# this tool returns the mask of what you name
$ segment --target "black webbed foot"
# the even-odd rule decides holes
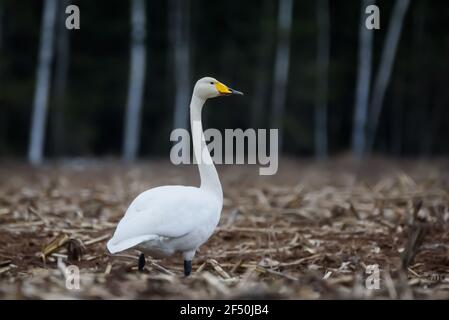
[[[190,275],[191,274],[192,266],[191,261],[184,260],[184,273],[186,277]]]
[[[139,271],[143,271],[146,263],[145,256],[143,253],[141,253],[138,260],[138,269]]]

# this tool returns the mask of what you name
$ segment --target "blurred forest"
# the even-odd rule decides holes
[[[205,114],[205,127],[226,128],[283,128],[283,152],[290,155],[323,157],[353,150],[356,146],[357,122],[364,121],[358,128],[367,134],[375,153],[410,157],[447,155],[449,151],[449,113],[447,109],[449,102],[449,2],[420,0],[376,1],[380,11],[380,30],[371,30],[372,47],[361,51],[363,32],[360,27],[366,16],[362,8],[375,1],[304,1],[280,0],[241,1],[233,0],[212,2],[203,0],[135,1],[112,0],[106,1],[73,0],[69,1],[0,0],[0,157],[26,158],[29,145],[38,67],[44,7],[50,3],[57,4],[52,38],[47,111],[44,140],[44,154],[46,158],[100,156],[120,157],[123,153],[126,111],[134,103],[141,128],[134,132],[137,148],[129,154],[137,153],[139,157],[167,156],[170,148],[169,135],[173,127],[183,126],[192,88],[196,80],[203,76],[212,76],[246,94],[242,99],[226,98],[213,101]],[[356,95],[366,70],[360,66],[364,56],[371,69],[368,73],[369,107],[365,119],[355,116]],[[139,113],[139,99],[133,100],[130,69],[133,46],[136,50],[134,73],[140,69],[144,81],[140,81],[143,97]],[[80,30],[66,30],[64,23],[66,18],[65,7],[71,3],[80,7]],[[398,21],[397,50],[386,40],[393,21]],[[374,92],[384,85],[385,95],[376,101]],[[392,50],[391,71],[388,76],[388,48]],[[396,18],[403,4],[403,21]],[[383,81],[381,69],[383,64],[387,81]],[[370,51],[371,60],[361,53]],[[368,143],[361,154],[371,149]],[[394,42],[394,29],[389,40]],[[379,117],[376,130],[376,111]]]

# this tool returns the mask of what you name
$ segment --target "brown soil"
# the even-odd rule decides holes
[[[78,298],[110,299],[121,298],[141,299],[158,298],[291,298],[295,299],[364,298],[449,298],[449,181],[448,160],[396,162],[378,159],[359,164],[344,158],[324,163],[291,159],[283,161],[276,176],[260,177],[256,166],[220,166],[220,171],[225,197],[223,213],[218,230],[201,249],[193,262],[193,274],[186,279],[182,274],[182,256],[161,260],[148,259],[146,271],[137,272],[138,251],[132,250],[116,255],[109,255],[104,245],[132,199],[145,189],[164,184],[199,184],[195,166],[176,167],[160,161],[151,161],[128,167],[109,161],[63,164],[50,164],[38,169],[9,162],[0,165],[0,299],[35,298],[41,299]],[[80,290],[67,290],[63,267],[76,264],[79,268],[81,277]],[[365,268],[377,263],[380,270],[380,286],[379,290],[367,289],[366,281],[371,279]]]

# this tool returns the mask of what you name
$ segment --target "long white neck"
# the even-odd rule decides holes
[[[190,106],[191,125],[194,155],[198,165],[201,182],[200,188],[210,192],[216,196],[222,203],[223,199],[223,194],[221,185],[218,174],[215,167],[206,144],[202,126],[202,122],[201,118],[202,108],[205,102],[205,100],[193,94]]]

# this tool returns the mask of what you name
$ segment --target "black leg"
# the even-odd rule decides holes
[[[138,269],[139,271],[143,271],[146,263],[145,256],[143,253],[141,253],[138,260]]]
[[[191,261],[184,260],[184,272],[185,276],[189,276],[191,272],[192,268]]]

